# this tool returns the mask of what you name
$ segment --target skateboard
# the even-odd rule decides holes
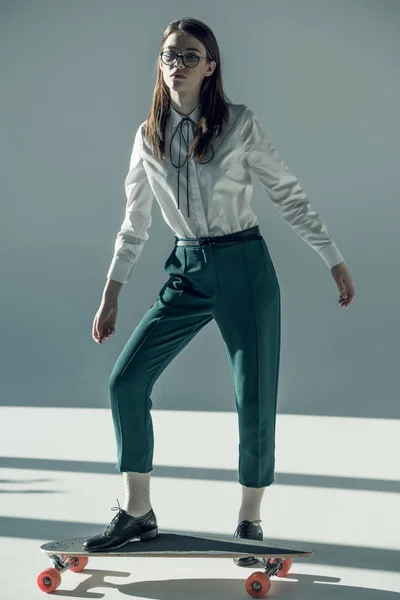
[[[198,558],[204,557],[229,558],[253,557],[256,562],[243,568],[253,568],[260,567],[264,569],[252,573],[245,582],[245,589],[250,596],[256,598],[264,597],[270,589],[271,585],[270,577],[274,576],[283,577],[288,573],[292,565],[292,558],[312,556],[313,552],[298,548],[294,549],[283,548],[269,542],[223,536],[187,534],[187,535],[178,534],[168,531],[159,531],[155,538],[143,541],[135,540],[119,548],[107,551],[94,551],[90,552],[83,550],[83,544],[87,537],[72,538],[45,543],[40,546],[41,553],[48,554],[53,566],[41,572],[37,578],[37,586],[46,593],[52,593],[60,586],[62,573],[68,570],[75,572],[80,572],[88,565],[88,556],[156,557],[185,558],[189,557]]]

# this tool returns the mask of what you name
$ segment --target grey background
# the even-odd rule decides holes
[[[255,175],[253,205],[276,269],[282,293],[282,342],[278,413],[396,418],[400,416],[398,397],[399,255],[399,187],[398,183],[400,2],[385,0],[304,0],[210,2],[69,0],[0,1],[0,129],[1,220],[0,225],[1,404],[12,406],[61,406],[103,408],[109,405],[107,381],[118,355],[166,279],[163,264],[173,245],[173,235],[154,201],[149,237],[129,283],[121,290],[116,335],[99,347],[90,336],[125,207],[124,185],[134,134],[149,110],[155,81],[154,68],[162,34],[170,20],[189,15],[205,21],[213,30],[221,48],[224,90],[232,102],[248,104],[257,114],[266,133],[298,179],[345,258],[356,287],[356,302],[346,311],[338,306],[339,291],[325,263],[279,216]],[[177,410],[235,411],[233,384],[222,338],[214,320],[198,334],[158,379],[152,394],[154,408]]]

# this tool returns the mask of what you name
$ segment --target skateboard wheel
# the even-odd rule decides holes
[[[76,565],[72,566],[69,570],[73,572],[80,572],[87,566],[89,558],[84,556],[74,557],[68,557],[67,555],[63,555],[62,560],[68,564],[72,561],[78,561]]]
[[[292,560],[291,558],[287,558],[286,560],[285,558],[279,569],[276,575],[279,577],[283,577],[287,575],[291,568],[292,564]]]
[[[245,586],[247,593],[252,597],[257,598],[261,598],[265,596],[270,589],[271,583],[270,579],[267,574],[261,571],[257,571],[248,577],[246,581]]]
[[[48,568],[40,573],[37,578],[37,584],[40,590],[47,593],[51,593],[55,591],[59,586],[61,582],[61,576],[57,569],[53,568]]]

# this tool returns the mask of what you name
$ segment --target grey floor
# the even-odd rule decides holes
[[[276,481],[265,493],[261,513],[264,541],[270,538],[284,546],[292,541],[314,550],[314,556],[293,562],[292,570],[286,578],[273,578],[269,597],[307,599],[383,600],[400,596],[399,474],[394,457],[400,456],[400,423],[392,420],[358,419],[278,415],[277,426]],[[115,514],[111,509],[124,499],[122,476],[115,470],[115,443],[109,410],[2,407],[0,411],[1,556],[0,585],[2,600],[45,597],[36,585],[36,575],[51,564],[38,547],[44,542],[67,537],[92,535],[102,530]],[[233,535],[237,522],[241,493],[237,478],[237,418],[235,414],[152,410],[155,439],[154,468],[151,481],[151,502],[157,516],[159,528],[176,532]],[[83,573],[66,572],[54,596],[64,597],[113,599],[127,597],[166,600],[220,598],[224,599],[249,598],[243,584],[252,570],[239,568],[229,559],[123,558],[91,557],[88,567]]]

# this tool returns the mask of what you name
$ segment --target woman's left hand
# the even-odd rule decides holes
[[[331,272],[340,292],[340,297],[338,302],[342,307],[347,308],[353,302],[355,295],[355,290],[353,282],[349,271],[343,260],[342,262],[338,264],[331,268]]]

